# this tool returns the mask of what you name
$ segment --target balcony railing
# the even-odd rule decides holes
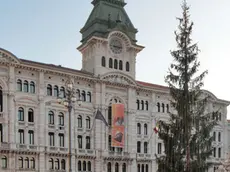
[[[151,154],[141,153],[137,153],[137,158],[142,159],[150,159],[151,158]]]
[[[78,155],[82,155],[95,156],[95,150],[89,149],[76,149],[76,154]]]
[[[5,142],[1,142],[3,143],[0,143],[0,149],[9,149],[10,147],[9,143]]]

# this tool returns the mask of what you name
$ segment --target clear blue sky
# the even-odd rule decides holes
[[[85,23],[92,9],[91,0],[0,0],[1,7],[0,14],[1,21],[0,28],[0,47],[4,48],[13,53],[20,58],[49,63],[58,64],[72,68],[81,69],[81,55],[75,48],[80,45],[81,36],[79,31]],[[172,58],[168,52],[175,47],[174,31],[177,27],[178,23],[176,17],[181,15],[181,7],[180,9],[181,0],[126,0],[127,3],[126,10],[135,27],[139,30],[137,37],[138,43],[147,47],[137,57],[137,79],[140,80],[165,85],[164,78]],[[205,88],[211,91],[218,97],[223,99],[230,100],[229,81],[229,77],[230,69],[229,65],[230,61],[229,49],[230,45],[230,25],[229,21],[230,11],[230,0],[187,0],[191,6],[191,18],[194,22],[193,40],[198,43],[201,50],[200,59],[202,66],[201,70],[208,69],[209,73],[205,80]]]

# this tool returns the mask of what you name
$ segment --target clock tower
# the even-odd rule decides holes
[[[110,73],[119,73],[130,77],[135,80],[135,66],[137,53],[141,51],[144,47],[137,44],[136,36],[137,30],[132,23],[127,14],[124,8],[126,4],[123,0],[93,0],[92,3],[94,7],[91,13],[84,26],[81,30],[82,37],[81,44],[78,49],[82,54],[82,70],[93,73],[96,76],[102,76],[106,75]]]

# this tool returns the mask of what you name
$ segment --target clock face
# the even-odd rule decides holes
[[[121,40],[117,39],[118,38],[115,38],[111,39],[111,40],[109,45],[111,50],[114,54],[120,54],[121,53],[123,48]]]

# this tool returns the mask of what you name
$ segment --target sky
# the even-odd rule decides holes
[[[65,66],[70,68],[81,69],[81,55],[76,48],[80,45],[81,35],[79,31],[84,25],[93,7],[90,0],[18,0],[0,0],[0,47],[5,49],[13,53],[19,58]],[[156,84],[166,85],[164,81],[164,77],[167,73],[169,65],[173,61],[169,51],[176,48],[174,32],[177,28],[178,24],[176,17],[181,17],[181,0],[125,0],[127,4],[125,8],[133,24],[139,31],[137,35],[138,44],[145,46],[145,49],[137,55],[136,72],[136,79],[139,80]],[[230,0],[189,0],[191,19],[194,23],[192,38],[195,44],[197,42],[200,50],[199,59],[201,63],[200,72],[207,69],[209,73],[205,79],[205,83],[204,88],[210,91],[220,99],[230,100],[229,81],[228,75],[230,72],[229,62],[230,63],[229,53],[230,45],[230,24],[229,20],[230,12]],[[230,108],[228,108],[228,118],[230,118]]]

